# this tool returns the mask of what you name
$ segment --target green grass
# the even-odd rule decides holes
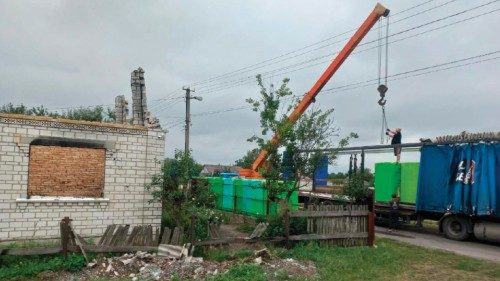
[[[437,280],[441,279],[454,280],[477,280],[500,279],[500,264],[456,255],[448,252],[427,249],[420,247],[399,243],[389,239],[377,239],[377,248],[362,247],[348,248],[328,247],[320,246],[316,243],[300,244],[289,250],[284,250],[279,253],[283,257],[289,257],[304,260],[311,260],[315,262],[319,270],[321,280]]]
[[[25,277],[35,276],[39,273],[45,271],[54,271],[63,270],[75,272],[86,266],[86,262],[84,258],[81,254],[71,253],[66,260],[62,255],[29,256],[28,257],[14,256],[1,256],[2,262],[0,268],[0,280],[5,280],[17,277],[27,276]]]
[[[212,250],[205,253],[204,257],[205,259],[220,262],[228,260],[240,260],[253,255],[253,251],[249,249],[240,249],[236,250],[224,249],[215,249],[217,250]]]
[[[54,239],[52,240],[29,240],[14,242],[7,243],[2,243],[1,247],[4,248],[27,248],[48,247],[56,247],[60,246],[60,240],[56,240]]]
[[[267,279],[263,268],[257,265],[253,264],[241,264],[233,267],[225,274],[220,274],[214,277],[206,279],[212,281],[266,281]]]
[[[253,224],[244,223],[237,227],[237,230],[244,233],[250,234],[254,231],[256,226]]]
[[[377,239],[376,247],[358,247],[346,248],[326,246],[321,246],[316,243],[306,243],[296,245],[290,249],[278,248],[270,248],[275,254],[283,258],[292,258],[300,260],[312,260],[318,268],[319,276],[315,279],[311,276],[307,277],[290,276],[285,272],[278,272],[274,276],[268,276],[255,265],[238,265],[225,274],[221,274],[210,280],[265,280],[269,277],[274,280],[417,280],[500,280],[500,264],[457,255],[443,251],[433,250],[401,243],[388,239]],[[207,253],[207,259],[223,261],[234,258],[234,255],[225,250],[214,250]]]

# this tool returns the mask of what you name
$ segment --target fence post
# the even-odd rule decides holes
[[[61,244],[62,248],[62,252],[65,259],[67,258],[68,252],[69,237],[69,233],[68,228],[69,230],[69,224],[70,220],[69,217],[65,217],[61,220],[60,224]]]
[[[374,191],[370,190],[368,198],[368,202],[369,206],[368,205],[369,210],[368,219],[368,246],[372,247],[374,245],[375,235],[375,225],[374,196]]]
[[[290,223],[289,210],[287,205],[285,213],[285,245],[288,249],[289,243],[289,237],[290,227]]]

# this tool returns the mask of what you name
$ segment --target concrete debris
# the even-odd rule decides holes
[[[109,258],[101,258],[93,261],[84,269],[78,273],[67,273],[70,274],[77,274],[71,278],[61,278],[58,280],[85,280],[104,279],[147,280],[151,281],[156,280],[169,280],[175,277],[184,280],[198,279],[203,280],[215,275],[227,273],[231,267],[242,263],[257,264],[265,271],[268,276],[273,276],[274,272],[281,271],[290,276],[309,278],[313,278],[318,274],[314,263],[305,261],[300,261],[292,259],[281,259],[275,256],[266,248],[255,251],[253,256],[243,259],[232,259],[220,262],[212,261],[207,261],[200,257],[193,257],[189,251],[190,245],[178,246],[161,244],[163,251],[167,256],[161,254],[160,250],[157,255],[145,252],[128,253],[123,255]],[[177,256],[182,258],[172,258],[172,252]]]
[[[471,142],[488,141],[499,141],[500,139],[500,132],[489,132],[473,133],[469,133],[465,131],[463,131],[463,132],[457,135],[449,135],[439,136],[432,142],[439,143],[451,143],[458,142],[458,143],[462,142],[467,143]],[[420,140],[424,140],[426,139],[422,139]]]
[[[271,260],[271,254],[267,248],[264,248],[260,250],[256,250],[254,253],[254,256],[259,257],[264,260],[269,261],[267,260]]]
[[[125,265],[127,265],[135,261],[136,257],[133,257],[128,259],[122,260],[120,261]]]
[[[266,231],[269,224],[269,223],[268,223],[263,222],[259,223],[249,237],[248,237],[249,239],[260,238],[265,231]]]
[[[114,270],[114,269],[111,263],[110,262],[106,269],[106,272],[110,272]]]
[[[158,247],[158,256],[159,256],[176,259],[183,259],[192,256],[193,248],[195,247],[190,244],[191,243],[187,243],[182,246],[166,244],[160,244]]]
[[[162,275],[162,270],[158,265],[152,264],[147,264],[146,266],[140,269],[139,278],[141,280],[147,281],[160,280],[160,279]]]

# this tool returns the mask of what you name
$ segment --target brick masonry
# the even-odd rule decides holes
[[[85,197],[103,197],[105,164],[105,149],[98,148],[65,147],[57,146],[31,145],[28,174],[28,196],[62,196]]]
[[[148,224],[159,226],[161,219],[161,207],[159,203],[150,203],[151,195],[144,187],[149,181],[152,175],[160,171],[160,162],[164,157],[164,131],[137,126],[50,119],[45,117],[31,117],[0,113],[0,242],[15,240],[53,238],[59,237],[59,220],[67,215],[72,218],[76,231],[85,236],[101,236],[108,224]],[[29,196],[34,190],[47,191],[51,190],[48,184],[43,185],[41,179],[36,185],[36,173],[30,176],[28,171],[34,167],[30,160],[37,159],[37,150],[44,153],[47,148],[54,149],[56,153],[66,155],[67,166],[93,173],[96,169],[75,164],[76,155],[88,149],[94,149],[96,160],[90,153],[83,157],[99,162],[98,158],[104,159],[104,184],[102,188],[102,196],[94,197],[100,188],[98,178],[93,186],[88,180],[77,184],[75,180],[70,186],[74,186],[72,197],[41,197]],[[88,148],[82,150],[58,146],[41,148],[31,144],[39,139],[85,143],[89,143],[101,148]],[[45,167],[46,180],[52,184],[55,191],[62,186],[53,177],[53,172],[58,170],[56,162]],[[78,191],[78,186],[88,185],[88,190]],[[81,174],[81,178],[87,178],[86,174]]]

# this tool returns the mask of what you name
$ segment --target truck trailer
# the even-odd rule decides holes
[[[421,147],[420,163],[376,163],[375,168],[375,192],[376,210],[378,218],[384,218],[388,211],[387,203],[393,193],[399,194],[401,203],[399,213],[403,221],[431,219],[438,221],[439,229],[447,238],[455,240],[465,240],[474,235],[477,239],[496,242],[500,242],[500,142],[478,142],[476,143],[442,144],[428,144]]]

